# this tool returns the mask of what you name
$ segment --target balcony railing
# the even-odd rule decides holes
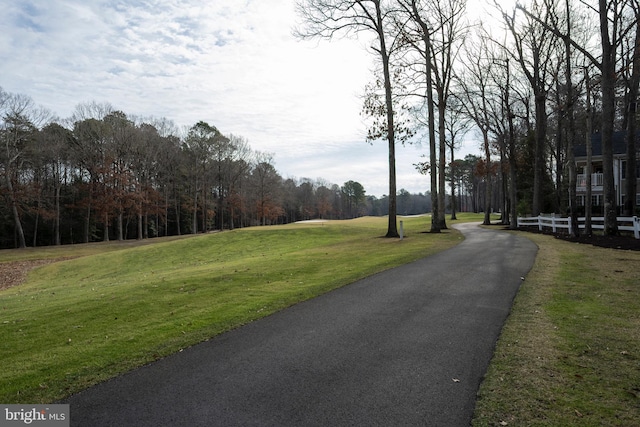
[[[595,173],[591,175],[592,179],[592,188],[601,188],[603,185],[603,173]],[[587,174],[577,174],[577,191],[586,191]]]

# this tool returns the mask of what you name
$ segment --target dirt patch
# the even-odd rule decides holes
[[[40,266],[60,261],[63,259],[49,259],[47,260],[15,261],[11,262],[0,263],[0,291],[15,286],[22,284],[31,270]]]

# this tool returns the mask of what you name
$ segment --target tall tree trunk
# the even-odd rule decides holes
[[[571,228],[569,232],[571,236],[576,237],[579,233],[577,209],[577,174],[574,149],[576,136],[574,106],[575,104],[574,99],[572,77],[571,52],[571,24],[570,1],[566,0],[565,2],[567,18],[567,35],[564,39],[565,47],[565,60],[566,64],[565,71],[565,76],[567,87],[567,107],[566,109],[568,117],[568,146],[567,150],[569,174],[569,212],[571,220]]]
[[[424,44],[424,52],[426,85],[427,87],[426,92],[428,112],[428,118],[429,152],[431,209],[432,211],[430,233],[438,233],[441,231],[440,224],[438,220],[440,216],[440,210],[438,194],[438,179],[437,154],[435,130],[435,113],[433,91],[433,68],[431,60],[433,48],[431,38],[429,26],[422,18],[418,9],[417,2],[414,0],[411,3],[413,17],[420,26],[421,30],[422,41]]]
[[[457,208],[456,197],[456,171],[454,170],[455,166],[454,162],[455,152],[453,141],[450,147],[451,168],[450,166],[451,172],[451,180],[450,184],[451,190],[451,213],[450,220],[457,220],[456,213]]]
[[[7,197],[8,201],[12,214],[14,222],[15,231],[17,236],[17,246],[20,248],[26,248],[26,242],[24,232],[22,225],[16,200],[13,186],[9,172],[9,167],[5,167],[5,183],[7,187]]]
[[[562,156],[564,147],[563,134],[563,120],[562,113],[567,111],[564,107],[568,106],[562,104],[560,82],[559,75],[556,80],[556,105],[558,110],[555,153],[556,161],[555,165],[556,169],[555,173],[556,177],[555,200],[555,206],[553,212],[562,213],[563,205],[562,201],[564,194],[564,176]]]
[[[438,175],[438,226],[441,230],[447,228],[445,216],[446,206],[446,176],[445,172],[446,166],[446,139],[445,116],[446,104],[445,95],[442,89],[438,89],[438,113],[439,117],[438,121],[439,137]]]
[[[536,133],[535,139],[534,170],[534,180],[533,197],[532,212],[533,216],[537,216],[542,212],[544,195],[543,189],[545,170],[545,158],[544,154],[546,139],[546,96],[539,87],[534,94],[535,100],[536,121],[535,125]],[[537,84],[543,84],[539,82]]]
[[[592,122],[591,91],[591,83],[588,68],[585,68],[586,80],[586,122],[587,132],[585,144],[586,144],[586,149],[587,161],[585,169],[586,186],[585,203],[585,226],[584,231],[585,235],[590,236],[592,235],[592,139],[593,135]]]
[[[215,219],[216,224],[218,224],[218,229],[223,230],[224,228],[224,206],[223,189],[219,187],[218,192],[218,198],[217,209]]]
[[[490,225],[491,223],[490,219],[491,209],[492,192],[491,177],[491,157],[489,140],[488,131],[485,127],[482,130],[483,136],[483,140],[486,160],[485,177],[485,195],[484,218],[483,225]]]
[[[144,238],[143,231],[143,215],[141,210],[140,210],[137,215],[137,240],[141,240]]]
[[[388,155],[389,171],[389,203],[388,226],[386,237],[399,237],[397,226],[397,200],[395,154],[395,134],[394,115],[389,58],[389,53],[386,46],[380,2],[376,2],[376,14],[378,33],[380,44],[380,51],[383,68],[387,122],[387,134],[389,157]]]
[[[607,0],[599,0],[600,24],[600,29],[602,44],[602,77],[601,81],[602,93],[602,146],[603,168],[604,235],[618,235],[616,194],[613,165],[613,127],[615,116],[615,84],[616,80],[615,59],[615,51],[609,36],[609,22],[607,14]]]
[[[40,200],[38,200],[37,205],[34,221],[34,229],[32,242],[32,246],[35,247],[37,246],[38,229],[39,225],[40,213]]]
[[[104,228],[103,241],[108,242],[109,240],[109,218],[107,213],[105,213],[104,216]]]
[[[515,135],[513,121],[514,117],[509,107],[507,111],[508,115],[509,135],[508,149],[509,151],[509,182],[510,200],[510,212],[511,216],[510,221],[510,229],[516,230],[517,226],[518,216],[517,208],[518,204],[517,195],[517,164],[515,144]]]
[[[202,199],[202,232],[205,233],[207,232],[207,207],[206,186],[206,181],[203,182]]]
[[[504,132],[500,137],[500,167],[502,196],[501,199],[502,204],[501,213],[501,225],[509,225],[510,202],[509,181],[507,166],[508,162],[506,144]]]
[[[633,53],[632,73],[628,95],[627,109],[626,156],[627,160],[626,167],[626,172],[624,214],[626,216],[630,216],[635,214],[637,186],[637,181],[636,138],[637,128],[636,117],[638,108],[638,97],[640,82],[640,19],[636,19],[636,26],[635,43]]]
[[[55,245],[57,246],[61,245],[61,234],[60,230],[61,214],[60,200],[61,196],[61,185],[57,182],[55,190],[55,207],[54,230],[54,237]]]
[[[175,195],[175,202],[176,222],[176,232],[178,236],[181,236],[181,211],[180,213],[181,206],[180,202],[179,195]]]
[[[192,234],[197,234],[197,230],[198,226],[197,221],[197,211],[198,213],[197,205],[198,193],[197,184],[194,193],[193,213],[192,218]]]
[[[123,210],[121,205],[120,207],[117,218],[117,240],[119,241],[123,241],[124,239],[124,227]]]
[[[84,225],[84,231],[83,242],[85,243],[89,243],[90,227],[91,205],[90,202],[87,207],[87,208]]]
[[[505,97],[504,97],[508,123],[508,142],[509,172],[509,176],[510,212],[510,229],[514,230],[517,229],[517,220],[518,216],[517,207],[518,203],[517,196],[517,165],[515,141],[515,135],[513,119],[515,117],[511,110],[510,97],[510,64],[507,58],[506,65],[506,74]]]

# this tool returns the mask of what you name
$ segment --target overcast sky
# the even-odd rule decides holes
[[[180,126],[190,126],[201,120],[217,127],[222,133],[243,136],[254,150],[273,153],[276,167],[283,177],[322,179],[340,185],[349,180],[360,181],[368,194],[380,197],[388,192],[388,149],[383,140],[370,145],[365,141],[366,129],[360,114],[362,89],[371,78],[372,57],[361,42],[351,40],[310,42],[296,40],[291,34],[297,19],[292,0],[0,0],[0,86],[7,92],[25,94],[62,118],[69,117],[77,104],[93,101],[107,102],[128,115],[166,117]],[[416,172],[413,166],[428,149],[426,145],[399,146],[397,150],[397,188],[415,193],[428,191],[429,178]],[[477,143],[470,141],[460,156],[467,152],[478,153]]]

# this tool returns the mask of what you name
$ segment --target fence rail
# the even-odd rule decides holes
[[[552,215],[548,216],[541,215],[537,217],[526,217],[518,218],[518,227],[525,226],[537,226],[540,231],[546,228],[550,228],[555,232],[559,229],[571,229],[571,218],[557,217]],[[631,217],[617,217],[618,229],[624,231],[633,231],[635,239],[640,239],[640,217],[635,216]],[[604,217],[591,217],[592,229],[604,229]],[[578,225],[579,229],[585,229],[585,217],[578,217]]]

